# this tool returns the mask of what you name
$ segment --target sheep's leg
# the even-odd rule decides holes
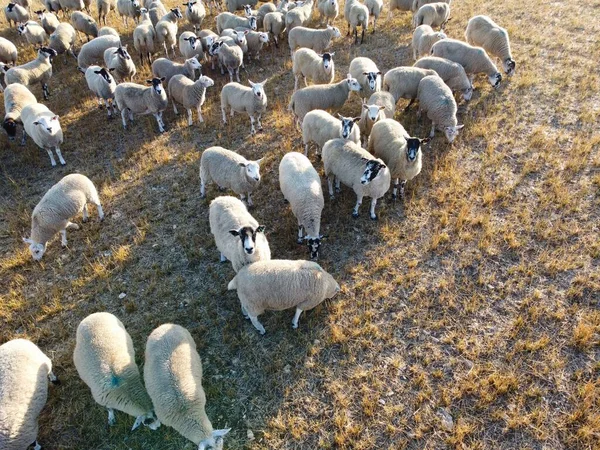
[[[116,421],[114,413],[114,409],[110,408],[107,408],[108,412],[108,424],[111,426],[115,425]]]
[[[433,138],[435,134],[435,124],[436,123],[432,122],[432,126],[430,134],[430,136],[428,137]]]
[[[354,42],[355,46],[358,42],[357,31],[357,28],[354,28],[353,30]]]
[[[100,221],[104,221],[104,212],[101,204],[98,200],[98,203],[95,203],[95,207],[96,206],[99,218]]]
[[[89,217],[89,213],[87,204],[88,203],[84,204],[82,214],[83,212],[83,219],[82,219],[84,223],[88,221]]]
[[[193,122],[192,117],[192,111],[189,107],[187,110],[188,116],[188,126],[192,126]]]
[[[473,88],[474,74],[469,74],[468,77],[472,90]]]
[[[26,144],[26,139],[27,135],[25,131],[25,129],[23,129],[22,139],[20,144],[21,146],[25,146]]]
[[[353,218],[358,218],[359,216],[359,208],[362,203],[362,200],[363,196],[361,195],[357,195],[357,202],[353,210],[352,215]]]
[[[305,147],[304,150],[304,156],[308,157],[308,153],[309,145],[308,143],[303,147]]]
[[[347,36],[350,36],[350,22],[347,22],[348,26],[347,32]]]
[[[61,235],[61,243],[62,247],[66,247],[68,243],[67,241],[66,234],[66,229],[63,229],[59,231]]]
[[[365,32],[367,27],[364,27],[363,25],[361,35],[361,40],[360,44],[362,45],[363,44]]]
[[[262,324],[259,322],[257,317],[249,315],[249,317],[254,327],[259,331],[261,335],[264,335],[266,332]]]
[[[158,113],[153,113],[154,117],[156,118],[160,133],[164,133],[165,130],[164,130],[162,122]]]
[[[376,33],[375,32],[376,24],[376,17],[374,17],[373,23],[373,27],[372,34]]]
[[[241,307],[242,313],[245,319],[249,319],[249,317],[248,313],[246,309],[242,304]]]
[[[298,227],[298,235],[297,242],[298,244],[302,244],[303,240],[303,228],[301,224],[299,224]]]
[[[395,178],[393,184],[394,185],[392,195],[392,199],[395,200],[397,199],[397,192],[398,188],[399,180],[398,178]]]
[[[336,184],[335,189],[338,194],[341,190],[341,185],[340,187],[341,183],[340,180],[337,176],[335,182]]]
[[[32,445],[34,445],[34,450],[41,450],[42,448],[40,444],[39,444],[37,440],[35,441],[34,441]]]
[[[45,100],[48,100],[50,94],[49,91],[48,87],[46,83],[42,83],[43,95]]]
[[[405,186],[407,182],[407,180],[402,180],[401,184],[400,185],[400,194],[401,198],[404,198],[405,192]]]
[[[262,114],[259,114],[257,120],[258,130],[260,131],[264,130],[263,129],[261,121]]]
[[[206,188],[204,180],[201,177],[200,194],[200,198],[205,198],[206,196]]]
[[[203,123],[204,121],[201,111],[201,105],[198,105],[197,109],[198,119],[199,123]]]
[[[417,60],[417,54],[416,49],[413,49],[413,58],[416,62]]]
[[[297,91],[298,87],[299,75],[298,75],[294,77],[296,78],[295,79],[294,92]]]
[[[299,308],[296,308],[296,311],[294,317],[292,321],[292,327],[293,329],[297,329],[298,327],[298,323],[300,316],[303,311]]]
[[[251,135],[255,135],[256,134],[256,130],[254,125],[255,121],[254,116],[252,115],[250,116],[251,122]]]
[[[227,258],[222,254],[224,253],[220,253],[220,262],[222,263],[227,261]]]
[[[122,112],[121,110],[122,122],[124,128],[125,130],[127,126],[126,121],[127,112],[127,108],[123,108]]]
[[[240,81],[239,72],[239,68],[235,70],[237,80],[238,84]],[[243,65],[242,66],[243,68]]]
[[[371,203],[370,212],[370,216],[371,220],[377,220],[378,218],[377,214],[375,212],[375,208],[377,203],[377,199],[376,198],[372,198]]]
[[[334,199],[333,181],[333,177],[331,176],[327,176],[328,185],[329,195],[330,195],[330,199]]]
[[[252,207],[253,206],[253,202],[251,197],[251,193],[249,192],[247,196],[248,200],[248,206]]]
[[[178,115],[178,112],[175,101],[172,101],[173,105],[174,114]]]
[[[223,123],[227,123],[225,107],[223,106],[221,106],[222,114]]]
[[[305,87],[308,87],[307,78],[304,76],[303,76]]]
[[[48,148],[46,150],[50,158],[52,167],[54,167],[56,166],[56,162],[53,155],[52,150]]]
[[[167,59],[168,59],[169,56],[168,53],[166,42],[163,42],[163,45]]]

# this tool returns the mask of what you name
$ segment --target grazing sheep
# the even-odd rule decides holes
[[[320,14],[320,22],[322,23],[324,18],[325,19],[327,26],[334,22],[337,17],[339,13],[339,4],[338,0],[319,0],[318,5],[318,10]]]
[[[381,78],[382,72],[378,69],[376,65],[370,58],[362,57],[356,57],[351,62],[349,69],[350,74],[359,82],[362,88],[359,92],[359,95],[362,99],[363,103],[375,92],[381,91]]]
[[[431,48],[437,41],[448,38],[444,32],[436,32],[428,25],[420,25],[414,30],[412,40],[413,59],[416,61],[421,57],[430,54]]]
[[[175,56],[175,47],[177,43],[176,37],[178,29],[177,20],[183,18],[179,6],[173,9],[159,20],[155,27],[156,36],[159,44],[162,44],[164,47],[167,58],[168,58],[168,51],[167,46],[170,47],[174,58]]]
[[[221,40],[216,42],[215,42],[211,48],[211,53],[218,55],[219,64],[221,69],[221,74],[224,75],[224,68],[226,68],[230,76],[230,82],[233,82],[234,73],[238,82],[240,81],[239,74],[239,70],[243,63],[243,49],[237,45],[228,45],[225,41]]]
[[[182,56],[186,59],[190,58],[195,57],[201,62],[204,58],[204,54],[202,45],[200,40],[193,32],[189,31],[185,31],[180,34],[179,39],[179,50]]]
[[[119,47],[121,44],[120,38],[112,35],[105,35],[92,39],[90,42],[83,44],[77,56],[78,67],[85,70],[91,65],[104,64],[104,52],[111,47]]]
[[[471,18],[468,23],[465,33],[465,38],[470,45],[484,48],[487,53],[497,58],[502,62],[505,73],[509,76],[514,75],[516,64],[511,53],[509,38],[507,30],[499,26],[489,16],[479,15]]]
[[[495,65],[491,60],[484,49],[479,47],[474,47],[464,42],[452,39],[446,39],[436,42],[432,47],[431,55],[448,59],[462,65],[472,84],[474,76],[479,73],[484,73],[488,76],[488,80],[492,87],[497,88],[501,82],[502,78]]]
[[[249,80],[250,88],[234,82],[230,82],[221,89],[221,107],[223,122],[226,123],[226,109],[230,107],[232,117],[235,112],[242,113],[246,112],[249,116],[251,121],[251,135],[256,134],[255,124],[255,114],[257,117],[256,121],[259,131],[262,131],[261,116],[266,111],[267,103],[267,97],[264,89],[264,85],[268,80],[258,83],[254,83]]]
[[[333,59],[335,53],[326,53],[319,55],[313,50],[306,48],[300,48],[295,53],[293,57],[293,73],[295,78],[294,93],[298,88],[299,77],[303,77],[305,86],[308,86],[307,79],[311,80],[314,84],[330,84],[334,81],[335,69]]]
[[[401,180],[400,188],[400,196],[404,198],[404,191],[407,181],[411,180],[420,173],[422,165],[422,145],[430,141],[430,138],[422,139],[410,137],[402,125],[393,119],[383,119],[374,124],[368,142],[368,146],[367,150],[376,157],[381,158],[386,164],[394,181],[392,198],[396,200],[399,182]]]
[[[205,410],[206,396],[202,387],[202,364],[196,349],[196,345],[188,330],[178,325],[164,324],[154,330],[147,340],[145,356],[144,379],[149,395],[153,402],[158,419],[164,424],[173,428],[186,438],[198,445],[198,450],[223,449],[223,438],[231,429],[214,430]]]
[[[206,15],[206,11],[202,0],[198,0],[192,1],[191,0],[186,3],[182,3],[186,8],[185,14],[188,21],[193,25],[194,31],[200,30],[203,22]]]
[[[165,58],[157,58],[152,64],[152,73],[154,77],[165,79],[164,83],[168,85],[169,82],[172,77],[178,74],[184,75],[192,80],[195,79],[196,70],[201,70],[201,65],[195,57],[188,59],[182,64],[173,62]]]
[[[271,34],[273,37],[276,47],[278,47],[279,41],[283,32],[285,28],[285,20],[286,12],[275,12],[266,14],[263,23],[264,31]]]
[[[442,2],[446,3],[450,5],[451,1],[452,0],[414,0],[411,7],[411,11],[414,12],[418,11],[421,7],[427,4]]]
[[[164,5],[160,0],[152,0],[147,6],[147,7],[151,21],[155,28],[157,24],[161,19],[161,18],[168,14],[168,11]]]
[[[127,50],[127,46],[111,47],[104,51],[104,61],[106,66],[113,74],[117,80],[122,81],[126,79],[132,81],[136,74],[136,69],[132,59]]]
[[[4,92],[4,98],[5,114],[2,126],[6,131],[8,136],[12,142],[15,138],[18,124],[22,125],[21,114],[22,109],[29,105],[37,103],[36,97],[32,94],[26,86],[18,83],[8,85]],[[23,142],[25,138],[25,130],[23,130]]]
[[[394,119],[396,103],[393,96],[389,92],[381,91],[372,94],[367,103],[363,105],[361,116],[358,126],[362,137],[363,137],[363,146],[366,146],[367,140],[374,124],[383,119]]]
[[[61,8],[65,14],[70,11],[80,11],[85,9],[85,4],[83,0],[59,0],[59,5],[60,3]]]
[[[303,26],[307,25],[310,21],[312,16],[313,4],[313,0],[310,0],[299,6],[289,11],[286,15],[285,19],[286,27],[288,34],[296,27]]]
[[[5,74],[5,79],[6,85],[14,83],[19,83],[26,86],[30,86],[36,83],[40,83],[42,87],[44,99],[48,100],[50,94],[47,84],[52,76],[52,72],[51,57],[56,56],[56,51],[47,47],[41,47],[38,51],[38,55],[36,59],[25,64],[8,69]]]
[[[165,132],[162,115],[167,106],[167,96],[162,84],[166,80],[163,76],[162,78],[154,78],[151,80],[145,80],[149,87],[133,83],[122,83],[117,86],[115,92],[115,99],[122,116],[123,127],[126,128],[126,115],[129,110],[129,120],[133,123],[134,114],[142,115],[151,114],[156,118],[159,128],[160,134]]]
[[[98,28],[96,23],[94,19],[88,15],[80,11],[74,11],[71,16],[71,22],[75,30],[76,30],[84,34],[87,38],[88,42],[90,42],[90,35],[93,39],[98,36]],[[80,37],[80,42],[82,41]]]
[[[43,27],[34,21],[30,20],[25,23],[18,26],[18,34],[24,36],[26,40],[29,44],[34,46],[41,47],[48,40],[48,36],[45,31]]]
[[[322,53],[332,45],[333,39],[341,37],[340,29],[328,25],[326,29],[318,30],[298,26],[288,31],[288,41],[292,58],[296,49],[301,47],[311,49],[318,53]]]
[[[248,57],[249,61],[252,55],[257,60],[261,59],[259,54],[265,44],[268,44],[269,40],[269,34],[265,32],[250,31],[246,35],[247,45],[248,51],[247,50]]]
[[[214,81],[210,78],[206,76],[200,76],[198,80],[194,82],[183,75],[176,75],[168,82],[168,93],[172,103],[175,114],[178,114],[176,103],[182,104],[187,111],[188,115],[188,126],[191,126],[193,122],[192,117],[192,108],[197,109],[199,124],[204,122],[201,112],[201,107],[205,101],[206,88],[214,85]]]
[[[52,167],[57,166],[51,150],[54,149],[62,166],[66,164],[62,156],[60,148],[63,141],[63,133],[59,121],[59,117],[49,110],[47,106],[39,103],[35,103],[24,107],[21,112],[21,118],[26,134],[30,136],[38,147],[47,151],[51,161]]]
[[[117,10],[123,21],[125,28],[128,28],[128,19],[131,18],[133,19],[134,23],[137,23],[139,18],[141,14],[141,8],[139,0],[117,0]]]
[[[34,344],[30,341],[25,339],[13,339],[0,346],[0,448],[8,450],[19,450],[29,448],[33,441],[36,450],[40,450],[41,447],[37,440],[38,430],[38,418],[41,411],[46,404],[49,378],[54,384],[60,384],[52,371],[52,364],[49,358]]]
[[[358,41],[357,30],[358,26],[362,26],[361,43],[363,43],[365,31],[367,30],[369,18],[369,9],[358,0],[347,0],[344,9],[344,17],[348,25],[348,31],[347,35],[350,35],[350,28],[352,27],[354,38],[355,45]]]
[[[108,70],[102,67],[91,65],[85,71],[85,77],[88,87],[97,99],[100,107],[104,104],[107,110],[108,118],[112,118],[112,112],[117,113],[117,109],[114,100],[116,86],[116,82]]]
[[[432,70],[413,67],[405,67],[403,66],[392,69],[385,73],[383,80],[383,90],[392,94],[396,103],[401,98],[413,100],[417,97],[418,85],[422,78],[429,75],[436,75],[436,72]]]
[[[30,18],[30,16],[27,10],[21,6],[15,3],[8,3],[4,10],[5,12],[5,16],[9,24],[9,27],[12,26],[13,21],[15,26],[22,23],[26,23]]]
[[[243,10],[245,5],[249,5],[251,7],[255,7],[258,2],[258,0],[225,0],[225,4],[227,11],[231,13],[235,13],[236,10]]]
[[[415,28],[421,25],[428,25],[432,27],[440,27],[442,30],[448,21],[450,16],[450,5],[443,2],[437,2],[435,3],[425,4],[417,10],[413,17],[413,27]]]
[[[135,29],[133,33],[134,46],[140,57],[140,63],[144,65],[144,55],[146,57],[150,66],[152,63],[152,54],[155,52],[154,43],[156,37],[154,27],[149,17],[148,10],[144,8],[140,8],[141,16],[139,24]]]
[[[224,30],[229,28],[234,29],[238,27],[244,27],[256,31],[257,29],[256,17],[252,16],[248,18],[244,17],[237,16],[234,14],[228,12],[224,12],[219,14],[216,18],[216,29],[218,34],[221,34]]]
[[[369,15],[373,17],[373,28],[372,33],[375,33],[376,25],[376,21],[379,17],[383,8],[383,0],[365,0],[365,6],[367,6],[369,13]]]
[[[67,23],[61,22],[56,29],[50,36],[49,41],[49,48],[53,49],[58,54],[65,54],[65,64],[67,61],[67,53],[71,55],[73,58],[78,59],[74,52],[74,48],[76,37],[76,32],[72,25]]]
[[[304,156],[308,156],[309,143],[314,142],[317,147],[317,155],[327,141],[332,139],[339,138],[352,141],[356,143],[360,143],[360,133],[359,128],[355,125],[359,118],[342,117],[338,113],[339,120],[323,110],[317,109],[311,111],[306,114],[302,122],[302,134],[304,146]]]
[[[236,290],[241,303],[242,314],[250,320],[261,335],[265,335],[265,329],[259,321],[258,316],[267,310],[281,311],[289,308],[296,307],[296,311],[291,325],[294,329],[298,328],[298,321],[302,312],[314,308],[326,299],[332,298],[340,291],[340,287],[333,277],[313,261],[297,260],[271,260],[256,262],[245,267],[232,279],[228,286],[228,290]]]
[[[120,38],[120,36],[118,32],[113,28],[111,27],[105,26],[101,28],[100,28],[98,32],[98,37],[105,36],[111,36],[115,37]]]
[[[115,0],[96,0],[96,4],[98,12],[98,23],[106,25],[107,21],[106,19],[108,14],[112,11],[116,10],[116,4]]]
[[[424,77],[421,81],[418,88],[419,112],[419,117],[423,111],[427,113],[427,117],[432,121],[432,126],[430,138],[434,137],[436,126],[445,133],[448,142],[452,143],[464,125],[457,125],[457,120],[456,116],[457,108],[456,102],[450,89],[438,75]]]
[[[315,85],[306,87],[293,93],[287,110],[292,111],[295,118],[296,124],[299,127],[305,115],[310,111],[316,109],[321,109],[335,111],[339,110],[345,103],[351,91],[359,91],[362,89],[357,80],[348,74],[346,79],[334,84],[326,85]]]
[[[23,238],[24,243],[30,244],[29,249],[34,260],[39,261],[45,252],[47,243],[58,231],[61,235],[61,242],[63,247],[67,245],[66,228],[80,229],[78,225],[70,222],[71,218],[83,211],[83,222],[88,221],[88,210],[87,203],[93,203],[97,208],[99,219],[104,220],[104,213],[95,187],[91,180],[80,174],[71,174],[64,177],[49,189],[33,210],[31,222],[32,224],[30,238]]]
[[[15,66],[18,56],[18,52],[16,46],[12,42],[5,38],[0,37],[0,64],[9,64]]]
[[[47,35],[52,34],[56,29],[60,23],[56,15],[50,12],[46,12],[46,9],[35,11],[35,12],[39,19],[43,28]]]
[[[334,199],[333,184],[335,178],[337,193],[340,189],[340,182],[352,188],[357,196],[357,201],[351,216],[358,219],[359,210],[363,197],[371,197],[370,218],[376,221],[378,217],[375,212],[376,202],[389,190],[391,178],[390,172],[381,159],[377,159],[357,144],[353,142],[341,139],[332,139],[325,144],[322,151],[322,157],[324,165],[324,173],[328,180],[330,198]]]
[[[465,101],[469,101],[472,97],[473,89],[470,81],[463,67],[459,64],[444,58],[429,56],[420,59],[413,65],[416,67],[434,70],[443,80],[453,92],[461,92]]]

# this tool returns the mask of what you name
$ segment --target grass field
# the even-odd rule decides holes
[[[221,264],[208,227],[208,202],[220,194],[211,186],[207,201],[199,198],[198,162],[202,149],[219,144],[253,159],[265,156],[253,214],[265,226],[274,258],[307,258],[306,249],[295,243],[296,223],[278,188],[278,165],[283,153],[301,149],[301,139],[286,108],[293,85],[288,49],[268,50],[242,74],[242,81],[270,79],[266,87],[269,104],[262,134],[250,138],[248,116],[237,116],[225,126],[220,122],[219,90],[227,80],[209,69],[205,72],[216,80],[203,109],[206,125],[188,128],[185,114],[174,116],[170,105],[164,117],[168,132],[159,136],[154,118],[141,116],[128,131],[97,108],[73,59],[57,58],[48,106],[62,118],[66,167],[50,168],[49,157],[30,142],[24,149],[0,134],[0,342],[19,337],[29,338],[51,357],[63,385],[50,388],[48,403],[40,419],[39,441],[47,449],[190,449],[193,445],[167,427],[129,431],[134,419],[118,413],[116,427],[107,428],[105,410],[96,404],[75,370],[71,359],[78,322],[93,311],[116,313],[132,336],[141,365],[146,338],[157,325],[173,321],[191,330],[203,362],[208,414],[215,428],[232,427],[224,446],[233,449],[447,449],[600,449],[600,148],[599,3],[593,0],[570,2],[455,0],[447,34],[461,40],[469,17],[486,13],[510,31],[517,74],[494,90],[480,77],[471,103],[459,105],[459,122],[466,125],[452,146],[439,133],[424,153],[423,173],[407,185],[406,200],[380,202],[378,223],[369,220],[366,202],[357,221],[350,214],[356,196],[346,188],[333,202],[326,200],[321,230],[328,235],[318,262],[340,282],[342,293],[302,316],[299,329],[291,329],[292,310],[260,316],[268,333],[262,338],[241,315],[237,295],[225,289],[234,272],[229,264]],[[52,241],[41,263],[33,262],[21,238],[29,235],[31,211],[48,188],[71,172],[84,173],[96,183],[108,217],[101,225],[92,208],[92,221],[69,233],[69,247],[61,250],[59,238]],[[344,75],[353,56],[371,56],[382,71],[412,63],[410,14],[397,12],[388,20],[387,5],[377,31],[357,47],[346,37],[334,43],[337,78]],[[415,110],[395,116],[412,135],[426,136],[431,123],[417,120]],[[1,35],[20,42],[19,64],[35,57],[3,19]],[[133,53],[131,35],[113,13],[108,24],[117,27]],[[341,112],[357,116],[361,101],[354,95]],[[138,68],[137,82],[148,78],[148,68]],[[345,35],[342,17],[335,21]],[[320,172],[323,165],[310,155]],[[212,17],[204,25],[214,28]]]

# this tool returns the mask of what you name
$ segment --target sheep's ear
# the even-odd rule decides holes
[[[232,428],[227,428],[229,429],[225,429],[213,430],[212,437],[215,438],[223,437],[227,434],[228,434],[231,429]]]
[[[259,158],[261,159],[254,161],[258,164],[259,164],[263,161],[264,157],[263,158]]]
[[[263,225],[259,225],[256,230],[256,232],[264,233],[265,229],[265,226]]]
[[[146,80],[147,85],[148,84],[152,84],[152,80]]]
[[[189,41],[191,39],[189,38],[184,38],[185,41]]]
[[[369,72],[363,72],[363,75],[369,75]]]
[[[352,76],[349,72],[347,75],[347,80],[349,80],[353,77]]]
[[[381,164],[380,167],[380,169],[385,169],[388,167],[384,164]]]
[[[421,144],[425,144],[431,141],[431,138],[428,137],[420,140]]]
[[[56,115],[52,117],[51,120],[57,120],[60,118],[58,117],[60,116]]]
[[[380,111],[385,109],[385,106],[379,106],[379,109]]]
[[[247,30],[246,30],[244,31],[244,35],[246,35],[250,32]]]
[[[356,117],[352,119],[354,123],[355,121],[355,123],[357,122],[362,118],[360,117]]]
[[[268,78],[264,80],[260,83],[258,83],[262,86],[263,86],[267,83],[268,79]]]
[[[160,78],[161,82],[164,82],[166,79],[166,77],[162,77]]]
[[[102,72],[100,71],[94,71],[95,74],[99,74]]]
[[[362,105],[363,109],[367,110],[369,109],[369,105],[365,104]]]
[[[382,73],[383,72],[379,71],[378,70],[377,75],[382,75]]]
[[[362,156],[361,161],[365,162],[369,162],[369,159],[363,157]]]
[[[34,241],[32,239],[28,238],[23,238],[23,242],[27,244],[34,244]]]
[[[461,125],[457,125],[456,128],[457,129],[462,129],[464,126],[464,124],[459,124]]]
[[[248,78],[248,82],[250,86],[255,87],[253,86],[257,83],[254,83],[249,79]]]
[[[335,54],[335,52],[331,52],[330,55],[332,58]]]
[[[241,167],[245,167],[248,166],[244,163],[240,162],[239,165]]]
[[[138,416],[136,419],[134,424],[131,430],[132,431],[133,431],[139,427],[143,422],[143,416]]]
[[[228,231],[230,232],[229,233],[233,236],[238,237],[240,233],[239,232],[238,230],[233,229]]]
[[[109,68],[109,72],[112,72],[117,69],[115,68]]]
[[[341,119],[343,119],[343,117],[340,113],[336,113],[336,116]]]

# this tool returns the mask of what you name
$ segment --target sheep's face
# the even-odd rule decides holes
[[[515,71],[516,66],[516,62],[512,59],[509,58],[504,61],[503,62],[503,68],[505,72],[509,77],[513,75]]]
[[[213,56],[218,54],[220,50],[224,43],[222,42],[224,41],[216,41],[211,44],[208,51],[209,55]]]
[[[471,85],[470,87],[464,90],[463,91],[463,97],[465,101],[470,101],[471,97],[472,99],[473,92],[473,88]]]
[[[9,140],[14,141],[15,139],[16,134],[17,130],[17,123],[12,119],[5,119],[3,123],[3,127],[6,131],[8,135],[9,139]]]
[[[435,35],[436,41],[443,40],[443,39],[447,39],[447,35],[443,32],[436,32]]]
[[[341,121],[341,137],[344,139],[349,139],[352,132],[352,130],[358,120],[360,120],[360,117],[353,118],[340,116],[338,115]]]
[[[333,30],[333,38],[339,38],[341,37],[341,33],[339,29],[336,27],[334,27],[329,25],[328,24],[327,29]],[[331,3],[333,6],[338,1],[336,0],[332,0]]]
[[[210,449],[215,450],[222,450],[223,448],[224,441],[223,437],[231,430],[229,429],[222,429],[218,430],[213,430],[212,435],[210,438],[205,439],[198,444],[198,450],[206,450]]]
[[[149,84],[155,93],[160,96],[162,95],[163,89],[162,82],[164,82],[166,78],[162,77],[163,78],[154,78],[151,80],[146,80],[146,83]]]
[[[9,3],[6,8],[9,11],[7,12],[12,12],[12,11],[14,8],[16,4],[14,3]]]
[[[41,128],[48,134],[52,136],[56,135],[59,130],[60,130],[59,117],[56,115],[50,118],[46,117],[42,117],[37,120],[33,124]]]
[[[245,177],[246,175],[247,180],[252,181],[257,183],[260,182],[260,169],[259,164],[262,159],[257,161],[253,161],[245,163],[239,163],[240,167],[244,168]]]
[[[270,42],[269,41],[269,37],[268,33],[264,32],[260,32],[259,35],[259,42],[266,43]]]
[[[94,73],[102,77],[106,82],[106,83],[110,85],[113,81],[113,77],[112,76],[105,68],[101,68],[100,70],[96,71],[94,71]]]
[[[248,35],[248,31],[246,30],[244,31],[236,31],[234,32],[236,37],[235,38],[236,43],[241,46],[245,45],[247,43],[246,38],[247,33]]]
[[[248,226],[240,228],[239,230],[231,230],[229,231],[232,236],[239,237],[241,240],[242,246],[246,254],[251,255],[255,252],[256,242],[256,237],[257,233],[263,233],[265,228],[264,226],[260,225],[255,230],[251,227]]]
[[[35,11],[35,13],[38,17],[39,20],[42,20],[44,16],[44,10],[38,10],[40,11]]]
[[[444,128],[444,132],[447,139],[449,143],[452,143],[458,135],[459,134],[459,130],[465,126],[463,125],[459,125],[455,126],[449,126]]]
[[[336,296],[340,291],[341,290],[339,285],[331,275],[327,273],[325,277],[328,278],[327,285],[327,289],[326,298],[332,298]]]
[[[368,83],[369,87],[372,91],[376,91],[377,87],[377,78],[381,76],[381,72],[379,71],[377,72],[363,72],[363,73],[367,78]]]
[[[498,72],[496,72],[496,73],[488,77],[488,80],[492,87],[497,88],[499,85],[502,79],[502,75]]]
[[[346,80],[350,91],[357,91],[357,92],[362,90],[362,88],[359,82],[349,74],[348,74]]]
[[[188,42],[192,50],[194,50],[197,48],[199,40],[194,36],[190,36],[189,38],[184,38],[184,40]]]
[[[365,158],[360,158],[366,163],[366,167],[364,172],[360,180],[361,184],[366,185],[373,181],[380,173],[384,172],[387,167],[386,165],[374,159],[373,160],[369,160]]]
[[[368,105],[364,104],[363,107],[367,112],[367,116],[368,120],[372,122],[376,122],[380,117],[380,111],[384,110],[385,108],[384,106],[374,105]]]
[[[21,35],[25,32],[26,26],[25,24],[21,24],[23,25],[19,25],[17,29],[19,35]]]
[[[252,6],[250,5],[244,5],[244,9],[245,15],[248,19],[250,17],[253,15]]]
[[[249,28],[255,31],[257,30],[257,18],[254,16],[252,16],[248,18],[249,26]]]
[[[326,72],[330,72],[332,70],[333,66],[333,57],[334,53],[324,53],[322,56],[321,54],[323,66]]]
[[[49,60],[51,57],[55,57],[58,53],[53,49],[48,47],[41,47],[38,53],[38,55],[44,55],[45,58]]]
[[[253,95],[259,100],[261,100],[266,99],[266,95],[264,89],[264,84],[265,84],[267,80],[262,81],[264,82],[258,83],[253,83],[252,81],[248,80],[250,85],[252,88]]]
[[[30,252],[32,256],[35,261],[40,261],[42,258],[46,250],[46,244],[44,243],[37,243],[32,240],[28,238],[24,238],[23,240],[25,243],[30,244],[29,247]]]
[[[406,141],[406,157],[409,162],[414,162],[417,158],[420,151],[421,145],[422,145],[430,141],[429,137],[425,139],[412,138],[408,138]]]
[[[188,11],[192,13],[193,7],[197,2],[196,1],[192,2],[191,1],[187,3],[183,3],[184,6],[186,6]]]
[[[119,47],[115,53],[119,55],[119,58],[127,60],[131,60],[131,57],[128,52],[126,46],[122,46],[124,47]]]
[[[140,4],[138,0],[131,0],[132,4],[133,7],[137,9],[141,8],[140,7]]]
[[[310,255],[311,260],[312,259],[317,259],[319,255],[319,252],[321,244],[321,239],[323,238],[323,234],[319,236],[314,238],[312,237],[306,236],[305,239]]]
[[[171,9],[171,11],[175,16],[178,19],[182,19],[183,17],[181,11],[179,7],[175,7],[177,8]]]
[[[198,80],[202,86],[206,88],[209,87],[214,86],[214,82],[210,77],[202,75]]]
[[[199,61],[198,61],[196,57],[194,57],[187,60],[186,59],[186,63],[189,63],[191,67],[195,70],[201,70],[201,65]]]

